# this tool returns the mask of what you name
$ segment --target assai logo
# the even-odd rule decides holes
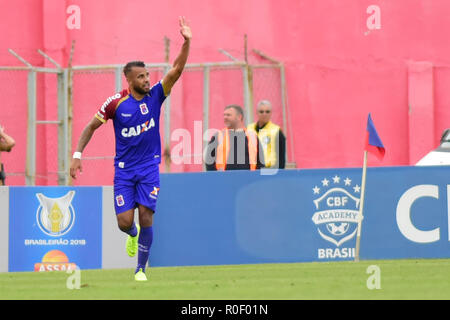
[[[75,263],[71,263],[65,253],[59,250],[51,250],[44,255],[41,263],[35,263],[34,268],[34,272],[56,271],[60,271],[75,270],[77,266]]]
[[[70,231],[74,224],[75,218],[75,211],[71,204],[76,191],[70,191],[65,195],[58,198],[51,198],[47,197],[41,193],[37,193],[36,195],[41,205],[38,207],[36,216],[38,227],[47,235],[55,237],[61,236]]]
[[[318,248],[318,259],[324,259],[347,258],[354,257],[354,248],[343,248],[340,246],[356,236],[357,229],[360,199],[360,187],[357,183],[352,186],[352,180],[347,177],[344,179],[336,175],[329,180],[325,177],[318,186],[316,185],[312,188],[314,197],[316,197],[313,201],[316,210],[311,220],[316,224],[318,234],[325,240],[334,245],[330,248]]]

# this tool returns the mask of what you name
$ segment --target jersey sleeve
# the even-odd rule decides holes
[[[95,115],[95,117],[99,120],[104,123],[106,123],[108,119],[113,119],[114,117],[117,105],[121,98],[122,98],[128,94],[128,90],[123,90],[123,91],[112,96],[107,99],[100,108]]]
[[[163,103],[167,96],[164,93],[163,85],[162,84],[162,80],[161,80],[153,86],[150,90],[150,95],[152,96],[154,95],[161,104]]]
[[[95,115],[95,117],[99,120],[104,123],[106,123],[108,119],[112,119],[114,116],[115,111],[115,107],[112,102],[102,106]]]

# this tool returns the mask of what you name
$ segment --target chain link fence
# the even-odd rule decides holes
[[[82,131],[108,97],[128,86],[122,72],[123,65],[98,65],[94,66],[75,66],[70,69],[55,69],[31,67],[0,67],[0,82],[5,85],[0,89],[8,98],[4,105],[0,125],[5,123],[6,131],[16,137],[16,146],[11,154],[3,155],[9,185],[68,185],[112,185],[113,179],[115,146],[112,120],[97,130],[83,153],[83,171],[75,181],[71,181],[68,172],[72,152],[75,148]],[[163,154],[160,172],[196,172],[204,170],[203,151],[211,135],[207,129],[223,129],[223,110],[226,105],[237,104],[244,108],[246,125],[256,119],[256,105],[261,100],[270,100],[273,107],[272,121],[281,126],[288,140],[288,161],[293,162],[293,137],[289,126],[284,77],[284,69],[281,64],[249,65],[243,61],[188,64],[163,106],[161,111],[160,126]],[[162,79],[170,64],[147,64],[152,85]]]
[[[16,138],[22,135],[26,137],[23,132],[27,130],[27,79],[28,73],[25,68],[3,68],[0,72],[0,93],[3,98],[2,104],[0,108],[1,112],[0,119],[0,125],[4,127],[6,133],[11,136],[16,140],[16,145],[11,153],[2,152],[0,161],[4,164],[5,170],[7,174],[6,183],[14,185],[25,185],[25,173],[27,154],[26,143],[26,139],[20,140]]]

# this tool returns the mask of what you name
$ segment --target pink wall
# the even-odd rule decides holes
[[[1,21],[6,37],[0,44],[0,65],[21,65],[6,49],[12,48],[33,64],[50,66],[36,51],[39,47],[64,66],[67,65],[72,39],[77,40],[73,65],[121,63],[137,59],[153,62],[164,62],[164,35],[171,39],[171,62],[183,43],[176,24],[179,14],[189,18],[194,35],[189,62],[226,61],[226,57],[218,52],[219,47],[225,49],[237,57],[243,58],[243,34],[248,34],[249,49],[256,48],[284,62],[286,66],[288,101],[293,131],[295,158],[298,168],[357,167],[362,166],[362,154],[367,114],[371,113],[387,151],[383,163],[369,155],[369,166],[389,166],[413,164],[437,145],[442,131],[450,125],[450,67],[450,42],[446,40],[450,30],[450,2],[446,0],[423,1],[419,0],[239,0],[217,1],[203,0],[189,1],[177,0],[159,1],[137,0],[122,1],[112,0],[0,0],[0,10],[7,13]],[[1,106],[2,116],[0,121],[17,140],[17,146],[13,153],[3,155],[9,172],[23,172],[26,138],[23,121],[27,111],[22,98],[9,99]],[[174,127],[193,128],[193,121],[201,120],[201,100],[189,94],[202,86],[202,78],[193,74],[179,82],[174,89],[172,116],[176,121]],[[99,78],[96,82],[74,87],[91,105],[75,106],[74,146],[83,127],[106,98],[114,92],[113,84]],[[52,128],[43,128],[38,133],[42,142],[38,170],[56,170]],[[108,125],[92,140],[85,153],[95,156],[97,151],[113,153],[112,126]],[[37,112],[42,117],[54,117],[56,90],[52,89],[54,79],[47,76],[44,82],[45,91],[38,102],[43,109]],[[25,94],[26,86],[23,75],[5,76],[0,72],[3,91]],[[69,30],[66,26],[68,5],[78,5],[81,10],[81,29]],[[88,168],[79,184],[111,184],[111,170],[94,180]],[[380,8],[380,29],[369,30],[367,25],[374,13],[366,11],[371,4]],[[428,73],[418,78],[410,66],[419,63],[429,64]],[[218,95],[213,97],[215,110],[220,111],[227,99]],[[8,184],[23,184],[23,177],[9,177]],[[54,180],[42,179],[39,184],[53,184]],[[18,109],[22,120],[18,126]],[[252,61],[261,61],[251,54]]]

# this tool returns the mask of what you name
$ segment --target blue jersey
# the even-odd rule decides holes
[[[113,119],[116,147],[116,154],[114,164],[116,168],[121,168],[126,169],[139,167],[143,165],[159,164],[161,161],[161,142],[159,130],[159,122],[161,107],[166,97],[163,88],[161,81],[151,88],[149,93],[142,99],[138,101],[131,94],[128,89],[108,98],[97,113],[95,117],[104,123],[109,119]]]

